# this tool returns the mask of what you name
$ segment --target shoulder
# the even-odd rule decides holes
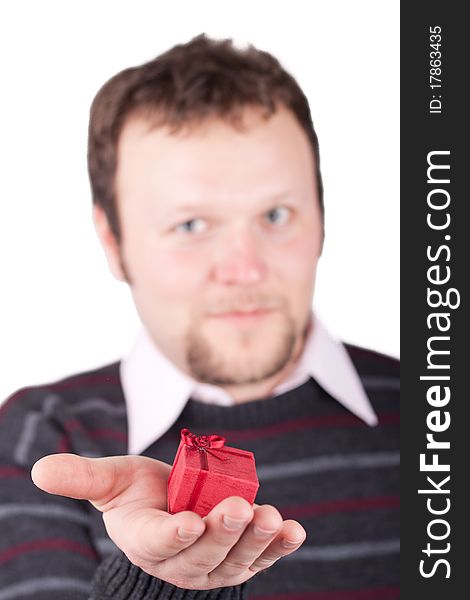
[[[119,373],[119,361],[90,370],[81,372],[47,383],[21,388],[8,397],[0,407],[0,455],[8,455],[15,449],[17,462],[27,463],[25,449],[39,444],[38,449],[43,455],[61,449],[64,436],[70,430],[87,428],[87,420],[92,413],[96,414],[96,408],[113,415],[124,412],[124,402]]]
[[[45,397],[56,395],[67,397],[68,401],[72,403],[77,401],[88,395],[96,395],[105,390],[109,396],[114,396],[108,393],[112,390],[121,390],[119,371],[119,362],[115,362],[97,368],[70,375],[51,382],[20,388],[8,397],[0,407],[0,417],[15,405],[31,408],[41,405]]]
[[[398,359],[376,351],[351,344],[343,343],[343,344],[360,376],[379,376],[399,379],[400,375],[400,363]]]
[[[372,350],[349,344],[344,344],[358,374],[365,391],[379,419],[380,425],[399,426],[400,386],[400,362],[395,358]]]

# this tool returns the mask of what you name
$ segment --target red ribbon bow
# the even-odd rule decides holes
[[[181,439],[183,443],[189,447],[197,449],[201,452],[201,466],[204,470],[208,468],[207,459],[205,454],[208,453],[220,460],[226,460],[222,457],[218,456],[213,452],[210,451],[210,448],[219,449],[225,445],[226,438],[214,434],[206,436],[205,435],[197,436],[191,433],[189,429],[185,428],[181,430]]]
[[[226,440],[224,437],[214,434],[206,436],[207,435],[197,436],[191,433],[189,429],[185,428],[181,430],[181,439],[187,446],[191,446],[196,447],[201,450],[206,450],[209,448],[220,448],[224,446]]]

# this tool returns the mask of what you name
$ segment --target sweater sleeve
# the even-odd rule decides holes
[[[210,600],[237,600],[242,598],[243,586],[204,591],[184,590],[150,576],[128,561],[123,553],[113,554],[103,560],[93,542],[92,527],[92,512],[88,502],[49,494],[36,487],[31,478],[31,466],[43,456],[63,451],[67,444],[60,412],[61,398],[53,391],[40,388],[31,388],[17,392],[0,407],[0,600],[14,600],[33,597],[37,600],[99,600],[104,598],[151,600],[163,598]]]
[[[208,590],[186,590],[151,576],[130,562],[124,554],[120,552],[105,559],[98,568],[93,579],[91,596],[89,600],[147,600],[159,599],[166,600],[244,600],[246,584]]]
[[[56,419],[59,397],[53,393],[35,388],[18,391],[0,406],[0,598],[4,600],[29,598],[34,596],[35,600],[53,600],[57,599],[86,600],[91,590],[91,579],[99,563],[99,555],[93,545],[90,537],[91,515],[86,502],[48,494],[36,487],[31,478],[31,466],[41,457],[58,451],[65,432]]]

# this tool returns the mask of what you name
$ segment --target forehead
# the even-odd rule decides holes
[[[240,127],[219,118],[213,118],[172,133],[167,126],[152,127],[149,121],[138,117],[131,118],[123,128],[118,145],[118,166],[116,176],[116,192],[120,202],[132,197],[133,201],[158,198],[174,204],[180,201],[217,200],[228,198],[270,197],[291,190],[305,193],[306,189],[315,190],[315,174],[313,153],[307,136],[291,112],[285,108],[280,108],[266,120],[257,109],[245,109]]]

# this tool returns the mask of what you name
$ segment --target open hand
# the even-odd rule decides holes
[[[92,459],[70,454],[56,454],[41,458],[32,468],[31,475],[34,483],[43,490],[53,494],[88,500],[102,513],[107,532],[116,545],[123,551],[131,562],[147,573],[181,588],[201,590],[240,584],[254,576],[258,571],[268,568],[278,559],[296,550],[306,538],[305,530],[298,522],[291,520],[284,521],[276,508],[270,505],[250,505],[244,498],[233,496],[223,500],[203,518],[191,511],[185,511],[172,515],[167,512],[167,480],[172,466],[144,456],[120,456]]]

